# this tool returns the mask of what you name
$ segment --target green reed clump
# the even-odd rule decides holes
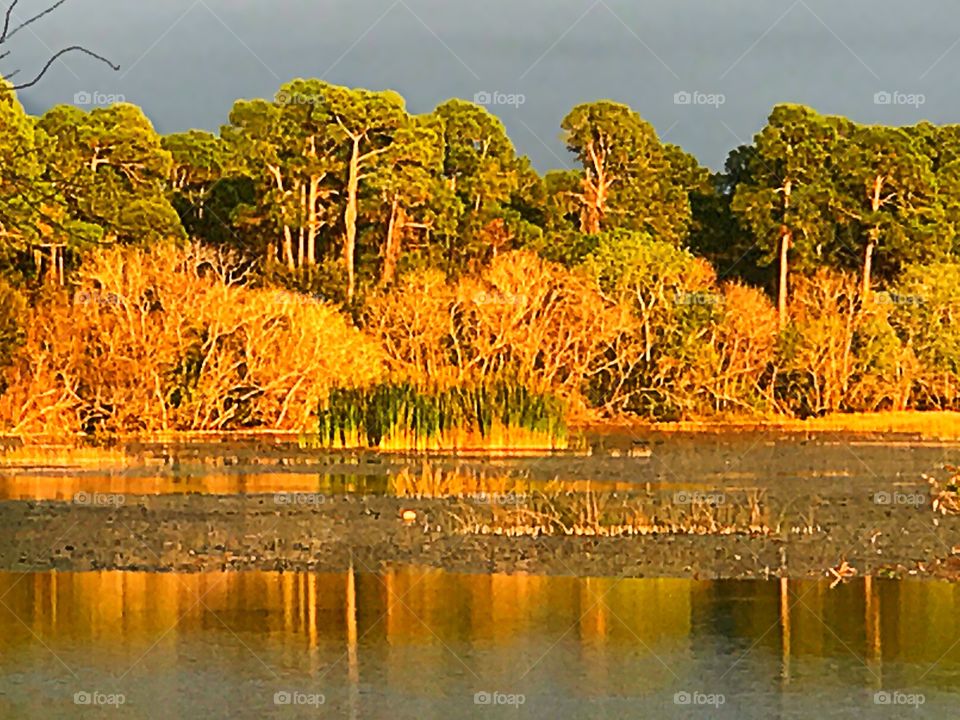
[[[411,383],[389,383],[362,389],[333,389],[319,411],[318,433],[323,446],[355,447],[366,446],[388,449],[415,449],[480,447],[495,448],[542,446],[558,447],[566,439],[565,410],[562,400],[552,395],[532,392],[525,387],[498,383],[428,389],[419,388]]]

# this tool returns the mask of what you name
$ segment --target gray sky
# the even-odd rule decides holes
[[[524,102],[490,107],[502,118],[516,146],[542,171],[570,162],[559,138],[559,122],[576,103],[608,98],[627,103],[655,126],[663,139],[681,145],[711,167],[720,167],[731,147],[750,140],[776,102],[801,102],[824,112],[873,123],[960,122],[960,98],[956,69],[960,59],[960,3],[952,0],[706,0],[117,0],[72,0],[11,42],[12,57],[0,64],[0,71],[21,67],[24,78],[33,74],[55,48],[81,43],[108,56],[123,67],[117,74],[78,54],[55,66],[39,87],[22,92],[23,103],[34,114],[60,102],[73,102],[77,92],[120,96],[143,107],[161,132],[220,127],[238,97],[272,97],[280,84],[294,77],[320,77],[338,84],[400,91],[412,112],[426,112],[450,97],[474,98],[480,92],[522,95]],[[49,4],[49,0],[21,0],[18,11],[22,17]]]

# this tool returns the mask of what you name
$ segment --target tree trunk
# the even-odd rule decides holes
[[[293,241],[291,229],[288,225],[284,225],[283,232],[284,232],[283,247],[283,251],[287,266],[290,271],[296,270],[295,259],[293,249]]]
[[[869,239],[864,252],[864,259],[862,283],[862,302],[865,304],[870,300],[872,266],[874,250],[875,250],[879,229],[875,228],[870,230]]]
[[[780,253],[779,269],[780,275],[778,289],[778,324],[781,331],[785,328],[787,321],[789,262],[789,251],[792,245],[792,231],[786,223],[786,219],[790,208],[792,189],[792,180],[788,179],[783,184],[783,202],[784,222],[781,226]]]
[[[359,168],[360,146],[360,137],[354,137],[349,167],[347,201],[345,215],[345,232],[344,253],[347,275],[347,295],[348,301],[353,299],[355,291],[355,267],[354,267],[358,209]]]
[[[295,261],[293,251],[293,244],[292,233],[289,225],[284,224],[283,229],[283,253],[289,270],[295,270]],[[281,170],[278,166],[268,165],[269,171],[273,174],[278,190],[282,196],[285,194]]]
[[[791,232],[785,225],[781,229],[779,272],[778,301],[778,314],[779,326],[781,330],[786,326],[787,314],[788,285],[789,269],[789,252],[792,242]]]
[[[402,231],[403,217],[403,210],[399,206],[398,198],[394,196],[391,206],[391,211],[384,251],[384,256],[381,280],[381,286],[388,286],[394,279],[400,254],[400,236]]]
[[[307,252],[306,261],[308,265],[312,266],[316,264],[316,241],[318,230],[318,210],[317,205],[318,201],[320,177],[316,176],[311,176],[310,181],[308,204],[309,202],[308,219],[307,246]]]
[[[864,259],[862,283],[862,301],[865,305],[869,300],[871,280],[873,255],[879,240],[880,228],[875,226],[870,230],[867,245],[864,252]],[[885,176],[877,175],[874,180],[873,191],[871,199],[872,212],[877,213],[880,209]]]
[[[588,234],[598,234],[601,230],[601,222],[606,209],[607,192],[609,185],[605,167],[606,154],[602,152],[598,153],[592,143],[588,147],[592,165],[592,173],[588,169],[584,182],[584,186],[586,205],[585,214],[581,216],[581,232]]]
[[[307,189],[305,185],[301,184],[300,191],[300,202],[301,206],[298,241],[298,266],[303,267],[305,259],[306,242],[305,235],[305,229],[304,225],[306,217]]]

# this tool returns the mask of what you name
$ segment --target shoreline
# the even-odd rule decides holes
[[[693,432],[684,440],[681,428],[651,437],[605,426],[604,430],[585,428],[599,443],[597,453],[563,451],[553,458],[491,460],[491,453],[434,455],[370,450],[320,450],[270,438],[243,443],[232,435],[170,445],[139,440],[124,448],[41,448],[46,465],[9,466],[11,458],[31,459],[32,447],[0,456],[0,479],[38,484],[31,499],[0,500],[0,570],[14,572],[117,570],[161,572],[242,571],[343,571],[352,563],[373,570],[393,565],[417,565],[455,572],[718,579],[831,578],[830,570],[848,562],[860,576],[960,578],[960,515],[934,513],[924,472],[935,472],[939,450],[955,443],[891,435],[773,432],[769,438],[735,440],[743,447],[765,447],[763,465],[731,466],[741,452],[718,451],[712,441],[699,445],[707,452],[689,460],[703,477],[689,477],[680,462],[705,434]],[[845,479],[824,453],[846,454],[843,444],[926,447],[883,454],[883,483],[870,476]],[[212,473],[230,477],[263,474],[275,485],[226,490],[231,480],[200,493],[190,480]],[[629,530],[620,536],[564,534],[557,528],[573,533],[570,517],[582,517],[597,500],[608,509],[582,527],[620,527]],[[334,485],[321,495],[316,475],[370,478],[348,493]],[[523,501],[503,508],[498,500],[476,503],[476,493],[508,493],[518,487]],[[173,492],[156,494],[136,489],[138,476],[169,480]],[[76,502],[74,492],[123,493],[113,505]],[[48,476],[54,489],[58,475],[81,483],[64,495],[44,495]],[[539,519],[519,535],[493,534],[520,528],[513,509]],[[372,489],[396,481],[400,473],[411,473],[399,494]],[[902,493],[912,504],[876,500],[877,493]],[[677,492],[709,499],[693,506],[675,498]],[[280,501],[279,495],[311,495],[312,503]],[[115,482],[95,476],[121,470]],[[632,448],[653,448],[652,454],[630,454]],[[562,476],[561,490],[543,488]],[[401,520],[404,510],[414,513],[412,524]],[[822,447],[811,455],[811,436]],[[575,491],[566,483],[587,483]]]
[[[932,440],[960,440],[960,411],[938,410],[911,410],[846,413],[839,413],[804,419],[776,416],[707,418],[672,421],[651,421],[631,416],[604,418],[581,416],[570,420],[568,426],[571,435],[587,433],[640,432],[654,434],[735,434],[769,432],[789,434],[814,433],[840,433],[852,435],[910,435]],[[92,436],[82,433],[59,435],[13,433],[0,431],[0,450],[19,446],[63,446],[69,443],[91,447],[142,444],[262,441],[300,443],[310,447],[318,433],[299,430],[276,430],[260,428],[249,428],[225,431],[184,430]],[[544,447],[492,448],[525,452],[556,450]],[[315,448],[335,451],[369,449],[358,447]],[[379,450],[385,453],[419,452],[412,448],[408,450]],[[486,448],[473,448],[474,451],[486,451]]]
[[[577,429],[604,432],[616,431],[673,434],[782,433],[787,435],[809,433],[838,433],[854,436],[913,436],[927,440],[960,440],[960,411],[914,411],[889,411],[866,413],[837,413],[820,417],[801,419],[771,416],[758,419],[736,418],[649,422],[627,418],[616,418],[587,421],[577,425]]]

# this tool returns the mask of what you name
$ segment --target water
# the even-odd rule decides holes
[[[528,483],[531,490],[559,481],[564,489],[583,490],[588,482],[593,490],[628,490],[649,486],[654,489],[747,487],[772,488],[803,493],[890,490],[894,485],[924,486],[923,474],[936,475],[943,465],[960,463],[960,443],[859,441],[837,433],[822,433],[814,440],[771,432],[692,437],[619,434],[577,439],[577,443],[598,448],[594,455],[567,453],[538,457],[451,457],[431,459],[433,466],[461,469],[489,478],[509,477]],[[109,473],[98,469],[22,473],[0,467],[0,500],[48,499],[70,501],[78,492],[140,495],[204,493],[221,495],[289,492],[390,494],[395,488],[391,479],[405,469],[418,472],[422,459],[369,453],[305,451],[296,447],[233,443],[183,445],[173,449],[159,445],[151,450],[154,461],[165,455],[177,457],[175,465],[158,468],[155,463]],[[650,451],[650,457],[630,457],[626,454],[637,448]]]
[[[386,718],[738,718],[953,717],[960,697],[960,589],[950,583],[859,579],[831,590],[827,583],[808,581],[710,581],[455,574],[407,567],[377,574],[358,566],[354,574],[265,573],[0,573],[0,718],[286,718],[309,717]],[[758,487],[844,498],[923,482],[919,477],[957,459],[957,448],[923,443],[851,443],[838,436],[810,442],[760,435],[642,440],[652,457],[626,457],[636,438],[607,438],[592,456],[469,460],[494,487],[507,473],[521,483],[562,482],[570,489],[659,487]],[[43,499],[72,501],[78,493],[150,494],[391,493],[405,459],[303,455],[308,463],[275,464],[288,451],[219,446],[220,464],[209,449],[191,448],[176,465],[109,473],[101,471],[0,474],[0,501]]]
[[[951,717],[960,696],[960,587],[938,582],[855,581],[831,590],[822,582],[642,580],[455,574],[402,567],[386,573],[325,574],[225,573],[190,575],[132,573],[0,574],[0,718],[131,717],[265,718],[326,717],[387,718],[668,718]],[[75,693],[85,693],[103,702],[123,696],[122,707],[75,704]],[[276,704],[287,699],[316,705]],[[481,704],[491,698],[514,705]]]

